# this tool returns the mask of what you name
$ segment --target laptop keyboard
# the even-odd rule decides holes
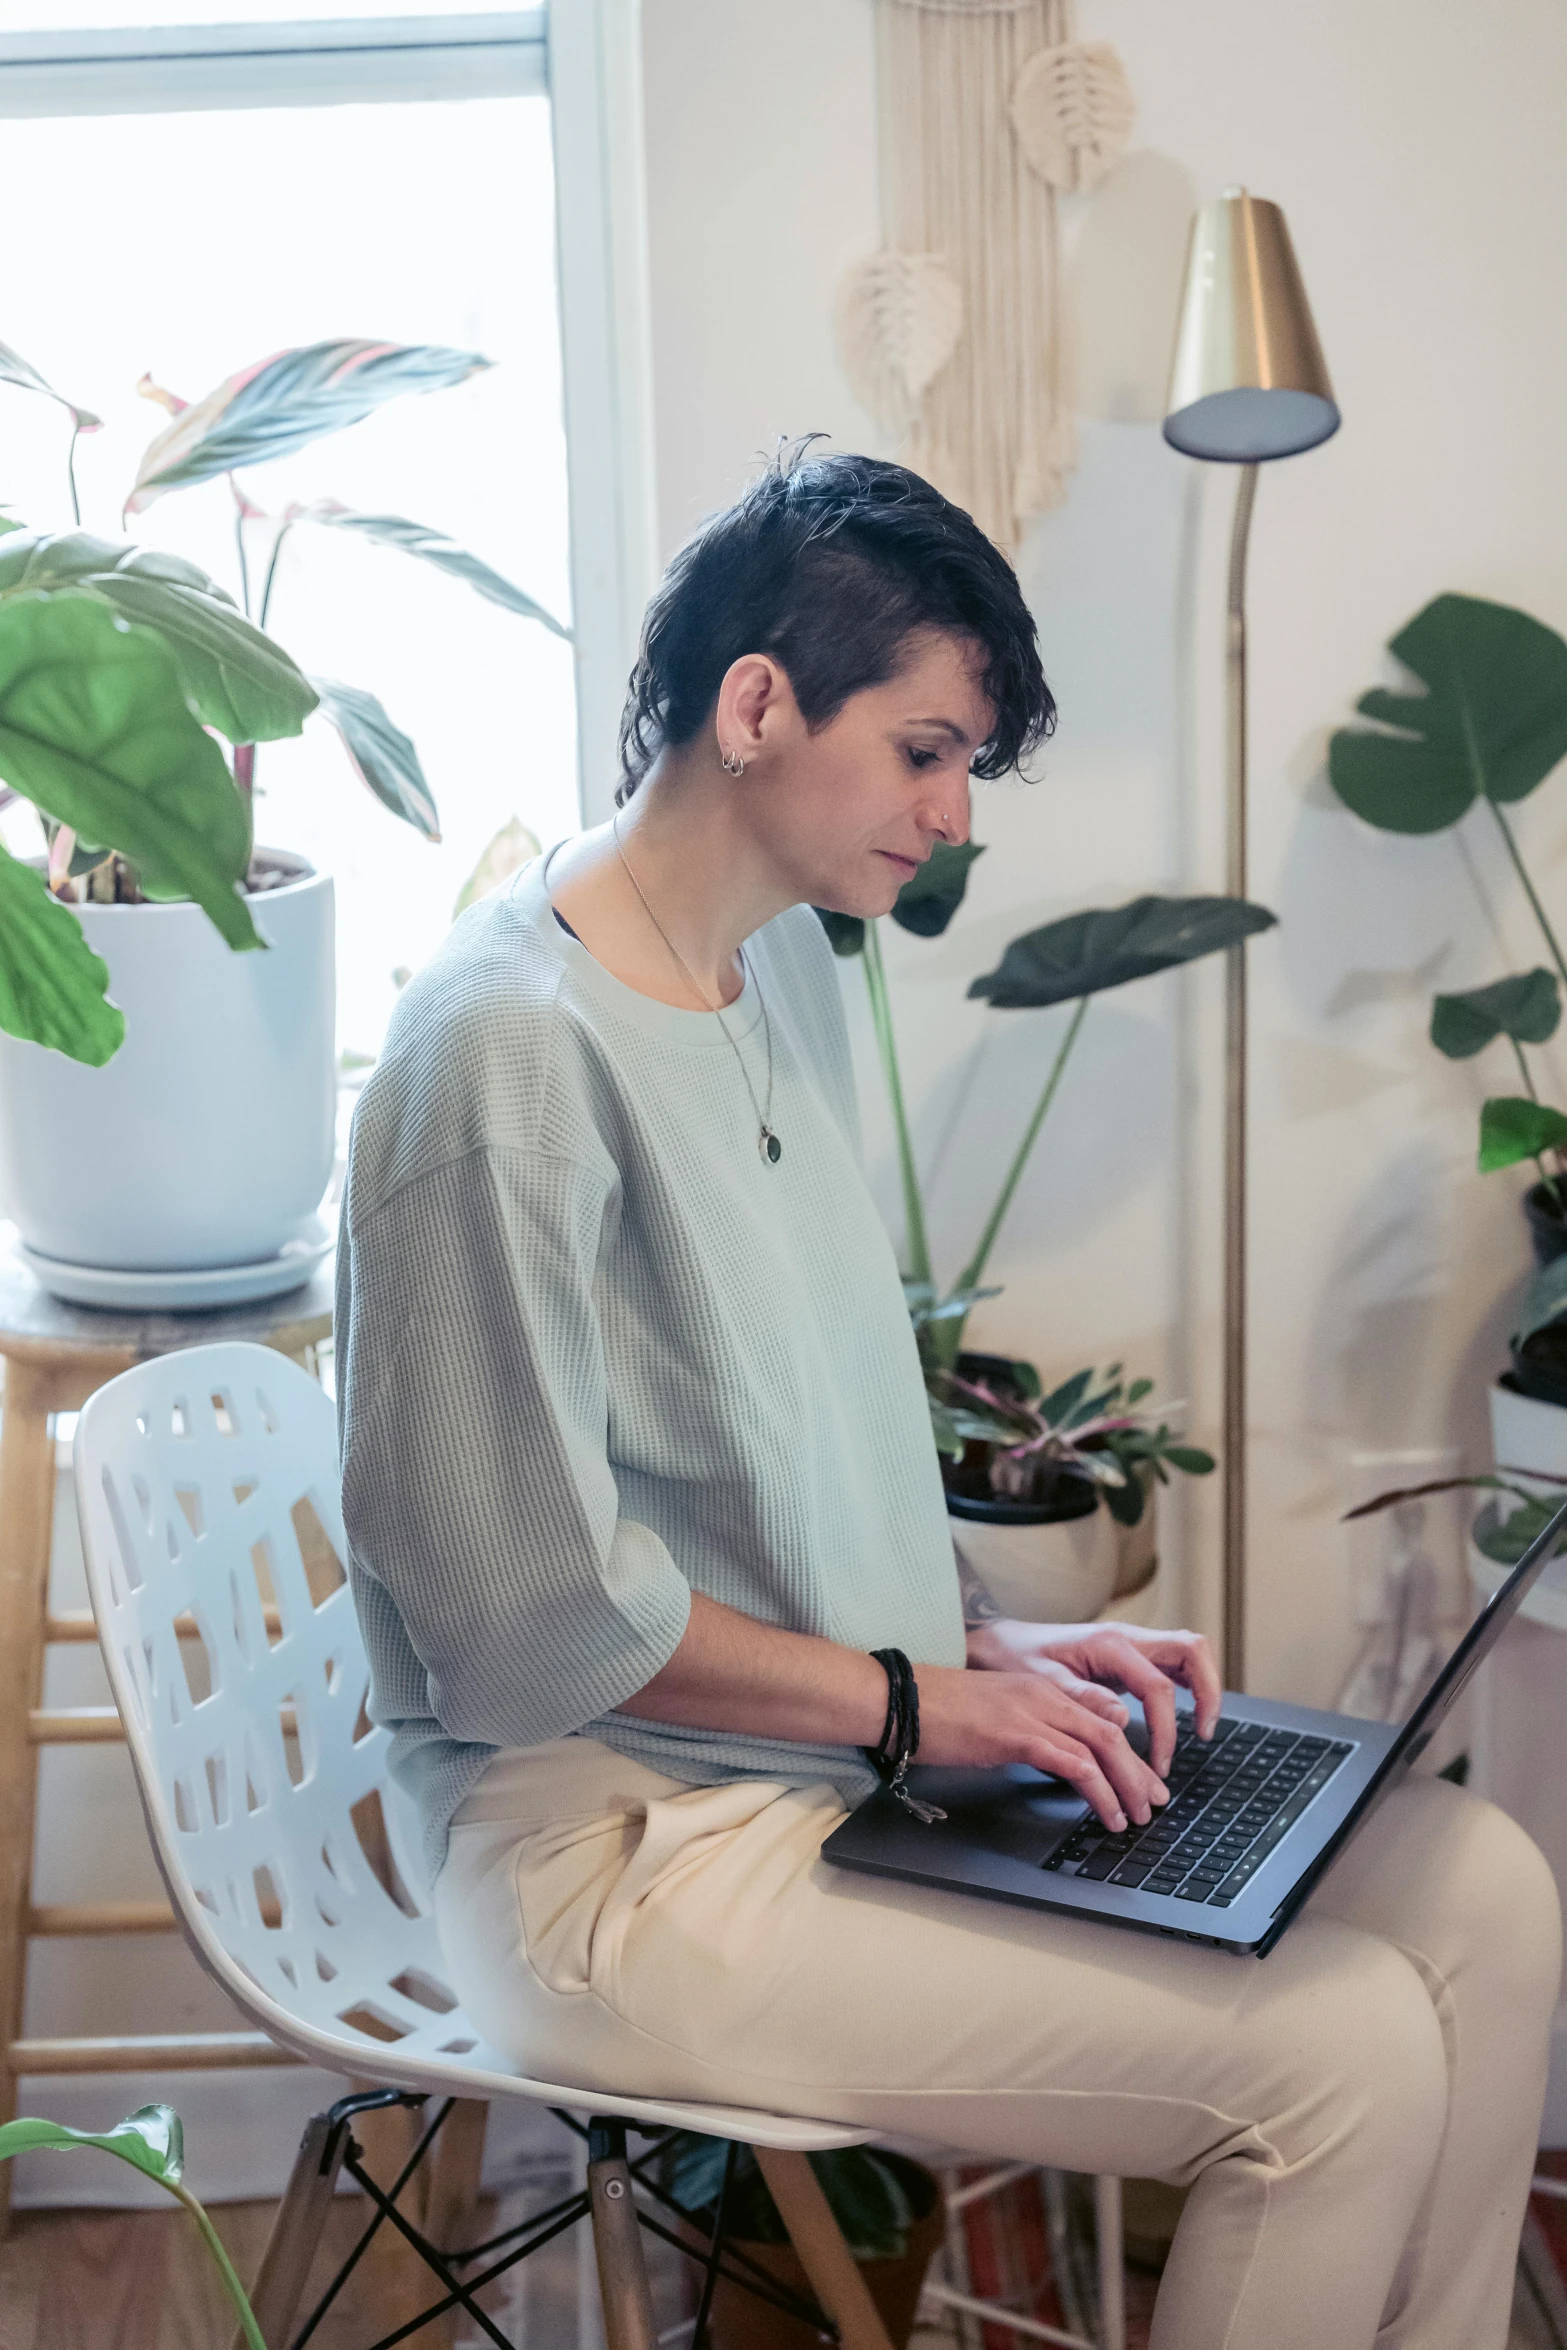
[[[1178,1716],[1177,1744],[1167,1780],[1171,1801],[1144,1826],[1112,1835],[1092,1813],[1042,1865],[1077,1879],[1098,1880],[1215,1907],[1228,1907],[1353,1750],[1350,1743],[1221,1718],[1211,1742],[1199,1741],[1189,1712]]]

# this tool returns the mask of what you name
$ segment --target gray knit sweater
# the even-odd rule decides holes
[[[621,985],[553,920],[540,863],[466,915],[404,995],[354,1121],[339,1257],[337,1334],[344,1499],[353,1586],[372,1666],[371,1715],[394,1730],[393,1771],[421,1807],[431,1874],[440,1868],[451,1813],[493,1753],[582,1730],[674,1777],[706,1784],[739,1775],[834,1783],[851,1803],[875,1783],[858,1751],[660,1725],[615,1712],[665,1664],[681,1639],[694,1589],[757,1618],[863,1649],[895,1643],[920,1662],[961,1664],[965,1647],[953,1554],[914,1347],[892,1250],[860,1173],[849,1055],[831,951],[809,910],[789,910],[748,942],[754,978],[725,1016],[761,1100],[767,1085],[763,1003],[771,1023],[777,1166],[759,1155],[756,1114],[717,1016],[666,1007]]]

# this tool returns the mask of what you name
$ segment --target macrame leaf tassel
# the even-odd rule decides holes
[[[1070,42],[1037,51],[1020,69],[1012,89],[1010,110],[1013,126],[1028,163],[1050,185],[1065,192],[1084,193],[1096,187],[1126,148],[1136,113],[1132,93],[1119,55],[1111,44]]]
[[[836,303],[836,326],[841,362],[854,393],[884,431],[903,434],[917,416],[924,392],[952,355],[964,322],[962,290],[938,255],[888,250],[874,255],[854,266],[842,281]]]

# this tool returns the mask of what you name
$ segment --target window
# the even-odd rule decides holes
[[[442,824],[433,846],[370,799],[325,720],[257,753],[257,840],[305,853],[338,883],[339,1044],[355,1057],[377,1051],[400,981],[440,943],[460,889],[486,845],[514,816],[545,841],[577,826],[577,673],[624,677],[632,598],[603,588],[624,550],[600,543],[620,453],[589,399],[573,470],[595,478],[571,539],[556,272],[555,162],[542,11],[480,14],[430,0],[420,18],[371,18],[368,0],[332,0],[316,24],[303,0],[0,0],[0,103],[10,176],[36,192],[0,275],[0,335],[67,397],[104,419],[76,453],[83,527],[113,538],[141,450],[168,419],[136,391],[142,377],[189,401],[278,349],[346,336],[456,346],[495,363],[454,389],[394,400],[358,426],[239,475],[244,495],[269,517],[326,498],[366,513],[402,515],[449,535],[569,624],[575,569],[586,610],[578,648],[481,598],[436,568],[338,529],[306,524],[290,532],[279,563],[268,627],[306,669],[373,692],[417,746]],[[0,384],[5,457],[0,502],[29,527],[70,528],[65,414],[45,401]],[[123,534],[187,555],[240,596],[234,496],[223,480],[168,494],[123,526]],[[566,333],[611,342],[607,265],[591,284],[592,217],[563,240],[579,256]],[[276,520],[244,525],[254,610]],[[36,851],[30,814],[13,808],[3,819],[11,846]]]

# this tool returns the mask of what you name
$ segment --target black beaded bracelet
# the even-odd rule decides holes
[[[912,1796],[905,1783],[907,1770],[917,1754],[920,1738],[919,1699],[914,1670],[906,1654],[897,1648],[884,1648],[871,1652],[884,1671],[888,1682],[888,1705],[881,1738],[876,1746],[864,1750],[889,1793],[914,1817],[928,1825],[946,1818],[945,1810]]]

